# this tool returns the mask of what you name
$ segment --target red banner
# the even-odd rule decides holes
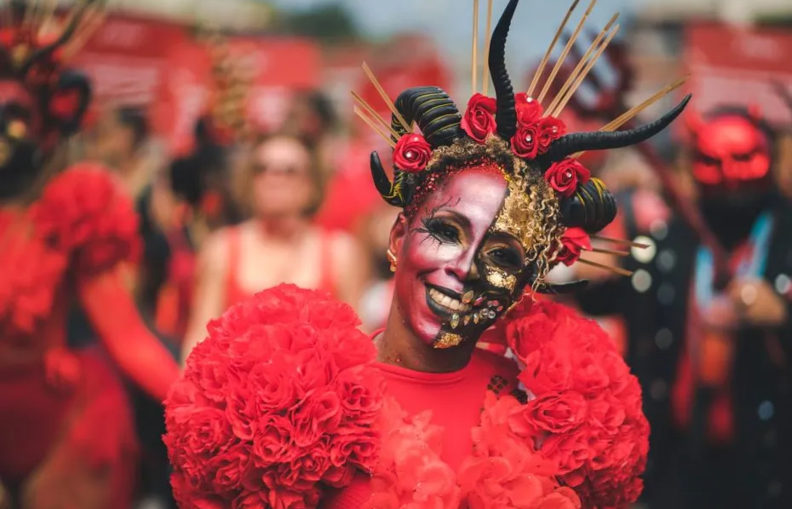
[[[694,95],[694,107],[703,113],[722,105],[758,106],[767,120],[776,125],[787,125],[792,123],[792,113],[775,91],[773,82],[781,83],[792,92],[792,32],[773,29],[749,29],[713,24],[692,24],[687,28],[685,59],[691,73],[690,87]]]
[[[148,109],[154,131],[165,139],[173,150],[180,151],[189,146],[195,121],[208,107],[212,94],[211,62],[208,47],[194,39],[182,25],[139,17],[112,15],[92,37],[75,59],[73,66],[81,69],[91,76],[95,92],[94,107],[108,105],[137,105]],[[296,90],[319,86],[320,66],[319,48],[312,41],[296,38],[240,37],[229,40],[232,58],[239,59],[237,67],[244,68],[249,79],[247,94],[247,117],[254,125],[267,129],[277,126],[285,116],[291,94]]]

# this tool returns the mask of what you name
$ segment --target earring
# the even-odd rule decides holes
[[[388,248],[386,252],[386,254],[387,258],[390,263],[390,270],[391,272],[395,272],[397,267],[397,259],[396,255],[392,252],[390,248]]]

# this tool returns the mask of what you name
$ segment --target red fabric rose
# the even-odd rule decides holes
[[[418,134],[404,134],[398,141],[394,149],[393,156],[394,163],[400,170],[411,173],[424,171],[431,157],[432,148],[422,135]]]
[[[379,423],[382,430],[382,441],[378,459],[372,477],[373,494],[364,507],[370,509],[378,509],[382,507],[410,507],[421,508],[442,507],[459,507],[461,499],[454,472],[440,457],[440,449],[442,441],[442,429],[430,423],[430,413],[425,412],[409,418],[393,397],[385,397]]]
[[[564,122],[557,118],[553,117],[544,117],[539,122],[539,134],[538,138],[539,152],[544,153],[548,150],[551,144],[565,134],[566,134],[566,127]]]
[[[535,123],[524,124],[520,123],[515,133],[511,139],[511,147],[513,152],[518,156],[527,159],[533,159],[539,154],[539,126]]]
[[[486,395],[481,420],[481,425],[473,429],[474,456],[463,461],[458,476],[458,481],[465,499],[471,508],[533,508],[580,508],[580,500],[574,491],[561,486],[553,477],[557,470],[557,465],[543,457],[533,448],[533,441],[516,439],[509,431],[509,421],[514,412],[522,412],[522,406],[512,396],[497,397],[491,392]]]
[[[515,102],[518,124],[533,124],[538,122],[541,118],[543,113],[543,109],[540,103],[532,97],[528,97],[525,93],[517,93],[515,96]]]
[[[582,228],[576,227],[570,227],[562,234],[561,241],[562,246],[556,257],[556,261],[562,263],[567,266],[573,265],[580,257],[583,250],[590,250],[592,248],[589,235]]]
[[[556,256],[556,261],[562,263],[568,267],[577,262],[584,250],[591,250],[591,239],[584,229],[576,226],[567,229],[561,236],[561,249]]]
[[[461,127],[468,135],[472,139],[480,143],[484,143],[489,135],[495,133],[497,129],[495,120],[496,106],[496,100],[476,92],[470,99],[468,103],[467,108],[461,122]]]
[[[166,403],[166,443],[173,468],[174,495],[181,507],[197,507],[220,500],[219,507],[272,507],[295,508],[315,507],[319,499],[320,483],[340,487],[352,481],[354,465],[368,471],[373,468],[379,437],[374,425],[380,406],[382,387],[378,372],[372,365],[376,354],[370,340],[357,329],[358,321],[352,310],[322,292],[302,290],[292,285],[282,285],[263,292],[230,308],[223,316],[209,324],[209,337],[198,345],[189,356],[183,378],[172,388]]]
[[[593,321],[581,318],[564,306],[551,302],[539,301],[523,311],[506,315],[510,322],[506,328],[507,343],[523,366],[519,379],[533,398],[521,408],[514,409],[508,416],[509,429],[516,436],[533,441],[542,457],[554,461],[557,466],[556,474],[562,482],[576,491],[585,507],[604,507],[623,508],[637,500],[642,488],[640,476],[645,467],[648,450],[649,426],[641,410],[640,386],[619,355],[612,341]]]
[[[558,434],[570,431],[581,425],[586,415],[586,401],[581,394],[573,391],[565,391],[561,392],[545,394],[529,401],[521,411],[532,427],[541,432],[545,431]]]
[[[578,160],[571,158],[567,158],[551,165],[545,173],[544,178],[555,191],[567,197],[574,195],[579,185],[585,184],[590,179],[590,171],[581,164]]]

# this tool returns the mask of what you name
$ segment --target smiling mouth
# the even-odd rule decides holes
[[[427,301],[432,311],[441,316],[449,317],[455,314],[462,314],[469,313],[472,309],[472,305],[462,302],[459,294],[450,290],[433,286],[427,285]]]

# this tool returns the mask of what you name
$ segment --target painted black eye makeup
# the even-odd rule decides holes
[[[486,248],[485,253],[486,258],[496,265],[511,272],[517,272],[523,268],[524,262],[521,251],[511,246],[504,244],[497,244]]]
[[[461,242],[463,235],[459,227],[449,220],[435,216],[422,219],[423,228],[421,229],[437,240],[442,243],[457,243]]]

